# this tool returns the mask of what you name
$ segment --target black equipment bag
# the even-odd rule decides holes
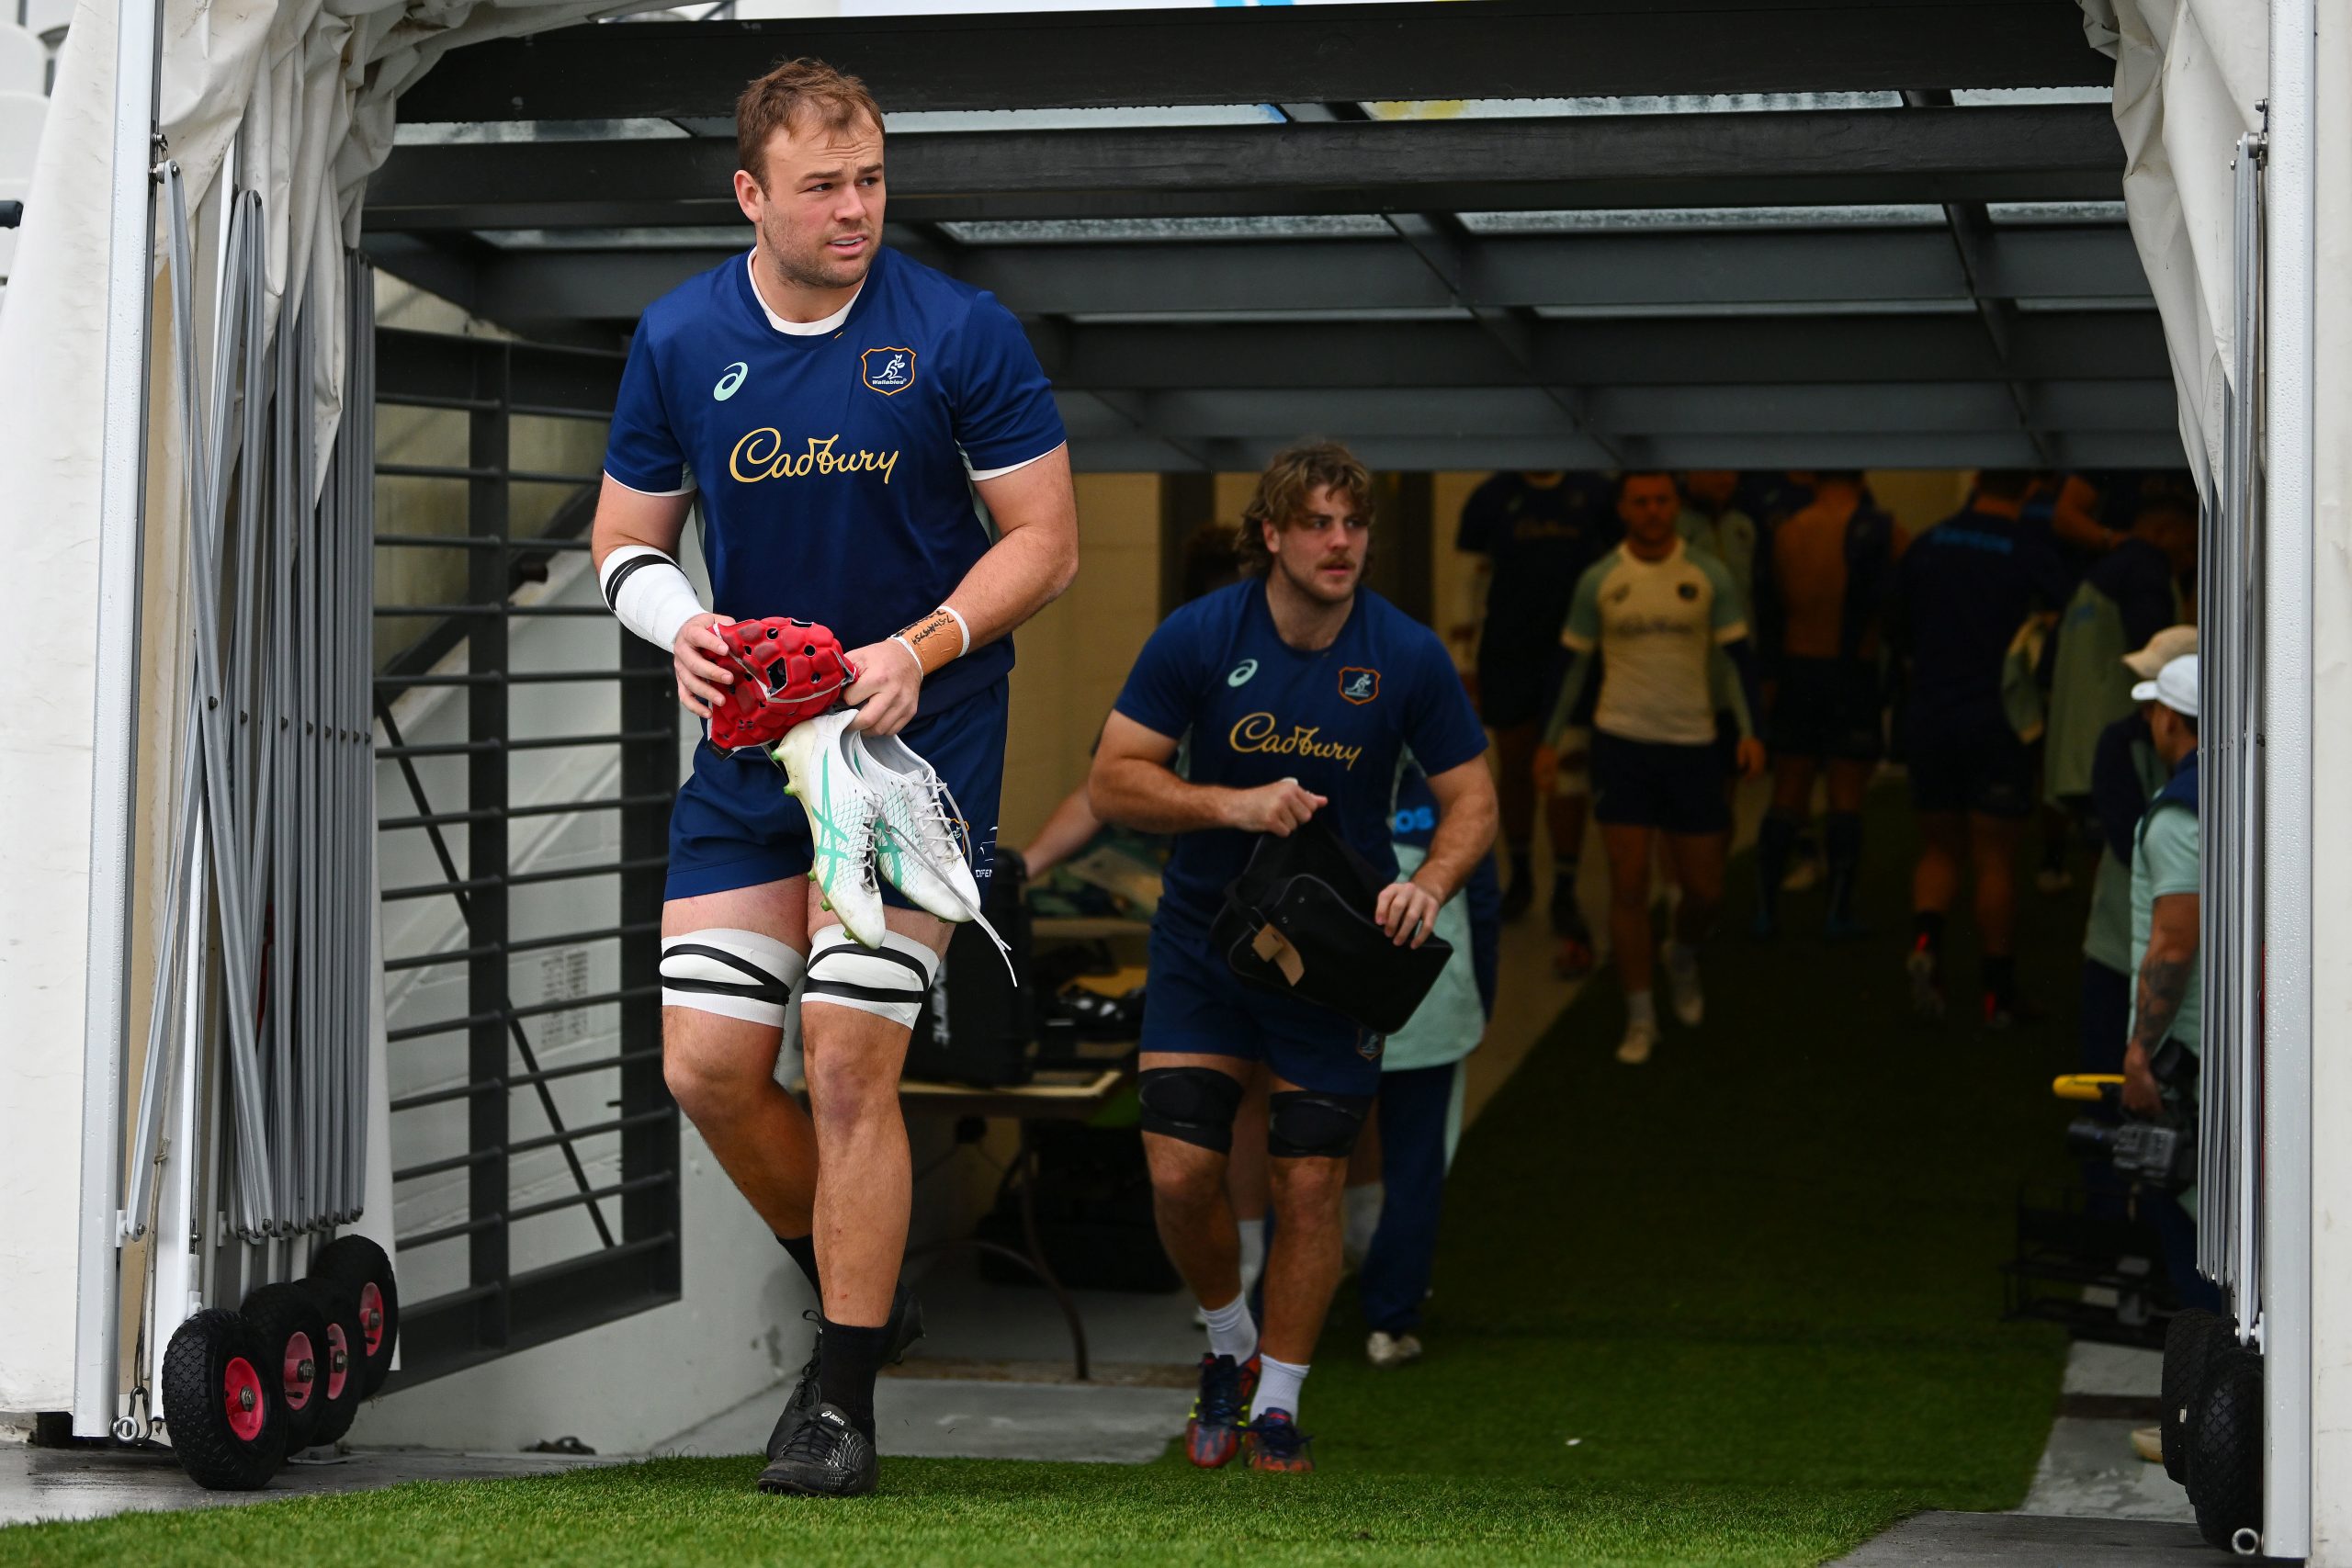
[[[1032,933],[1024,899],[1025,867],[1017,851],[1000,846],[995,852],[992,874],[982,886],[982,912],[1010,945],[1012,968],[1024,981],[1017,986],[985,932],[975,925],[960,930],[950,943],[937,976],[914,1025],[903,1070],[905,1077],[996,1088],[1027,1083],[1033,1076],[1035,1035],[1032,1000],[1025,985],[1031,968]]]
[[[1231,883],[1209,933],[1213,947],[1245,983],[1334,1010],[1374,1032],[1386,1034],[1402,1028],[1432,987],[1453,952],[1452,944],[1432,933],[1419,948],[1396,945],[1374,919],[1375,902],[1386,881],[1318,815],[1288,837],[1261,836],[1241,874]]]

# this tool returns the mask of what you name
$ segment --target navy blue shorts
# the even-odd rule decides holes
[[[1954,726],[1938,726],[1915,714],[1906,761],[1915,811],[1929,813],[1971,812],[2006,819],[2021,819],[2032,814],[2035,794],[2036,761],[2032,749],[2004,722],[1995,720]]]
[[[1312,1091],[1339,1095],[1374,1095],[1379,1089],[1385,1038],[1333,1010],[1246,986],[1209,947],[1205,926],[1163,908],[1151,931],[1141,1051],[1213,1055],[1267,1064],[1275,1077]]]
[[[1590,753],[1593,819],[1604,825],[1644,827],[1677,834],[1696,835],[1728,832],[1731,823],[1721,750],[1715,741],[1683,744],[1634,740],[1595,730]]]
[[[729,756],[704,740],[695,750],[692,774],[679,792],[673,808],[665,899],[675,899],[758,886],[808,874],[813,861],[811,834],[801,806],[784,793],[785,775],[781,768],[757,750]],[[938,772],[961,810],[972,846],[974,872],[984,891],[992,869],[1007,725],[1008,685],[1001,682],[936,714],[920,713],[899,738]],[[886,904],[904,909],[916,907],[885,880],[880,887]]]
[[[1882,754],[1883,743],[1877,672],[1872,665],[1860,660],[1791,658],[1784,660],[1770,714],[1770,744],[1774,754],[1840,760],[1874,761]]]

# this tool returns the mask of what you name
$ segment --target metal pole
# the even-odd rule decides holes
[[[2265,713],[2265,927],[2264,1062],[2266,1496],[2263,1551],[2272,1557],[2306,1557],[2312,1544],[2313,1227],[2312,1083],[2312,749],[2314,517],[2313,487],[2316,6],[2313,0],[2272,0],[2269,32],[2264,352],[2266,367]]]
[[[117,1414],[121,1099],[125,1050],[137,757],[138,660],[147,456],[147,402],[154,214],[152,185],[160,71],[159,0],[129,0],[118,11],[98,565],[96,579],[92,766],[74,1383],[72,1427],[77,1437],[107,1435]]]

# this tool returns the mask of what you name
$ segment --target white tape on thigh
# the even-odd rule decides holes
[[[1562,731],[1558,747],[1559,763],[1554,778],[1553,797],[1560,799],[1584,799],[1590,794],[1589,755],[1593,732],[1588,728],[1572,728]]]
[[[663,1005],[688,1008],[780,1029],[792,989],[806,966],[801,955],[784,943],[756,931],[716,927],[663,939],[661,966]]]
[[[886,931],[883,947],[869,950],[857,942],[841,927],[831,927],[816,934],[804,994],[804,1006],[822,1003],[864,1011],[911,1030],[937,971],[940,956],[927,947],[896,931]]]

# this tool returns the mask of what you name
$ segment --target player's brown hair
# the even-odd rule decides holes
[[[1260,478],[1254,495],[1245,510],[1236,548],[1245,576],[1263,576],[1272,569],[1262,525],[1270,520],[1284,530],[1303,513],[1308,495],[1319,486],[1343,491],[1354,502],[1358,515],[1368,527],[1374,518],[1374,491],[1370,472],[1343,444],[1311,438],[1278,451]]]
[[[862,81],[815,59],[798,58],[780,64],[747,85],[736,106],[739,166],[752,175],[764,190],[766,145],[777,130],[790,128],[811,115],[824,130],[839,130],[852,126],[861,116],[869,119],[877,132],[884,123],[881,109]]]

